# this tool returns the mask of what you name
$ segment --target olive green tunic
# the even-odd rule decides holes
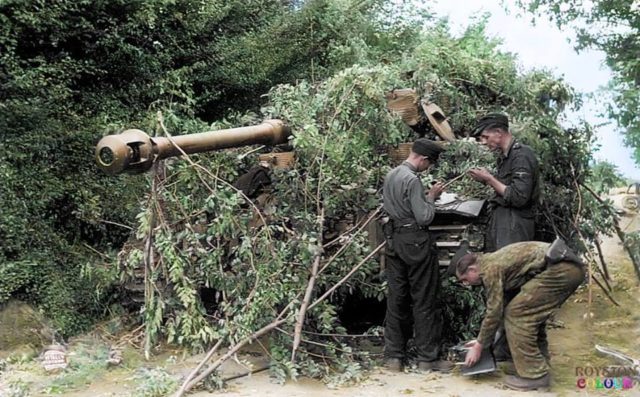
[[[544,329],[546,321],[557,308],[571,295],[584,279],[583,267],[566,261],[547,266],[544,256],[550,244],[542,242],[519,242],[507,246],[493,253],[479,256],[480,276],[487,295],[486,313],[477,339],[484,346],[491,345],[497,330],[503,320],[511,353],[519,375],[526,378],[538,378],[548,373],[548,364],[541,350],[546,343]],[[520,289],[518,293],[505,307],[504,293]]]

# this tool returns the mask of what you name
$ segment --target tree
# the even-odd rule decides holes
[[[576,51],[591,48],[603,51],[606,55],[606,64],[612,69],[613,77],[608,86],[614,101],[608,106],[608,114],[622,128],[626,145],[633,149],[636,163],[640,165],[640,118],[637,113],[640,108],[640,39],[640,3],[636,0],[517,0],[516,5],[538,16],[545,16],[562,28],[572,27],[576,28]]]
[[[618,170],[616,165],[606,161],[596,161],[591,168],[591,173],[588,179],[588,182],[595,192],[599,194],[606,194],[612,187],[621,187],[625,185],[626,180],[622,174]]]

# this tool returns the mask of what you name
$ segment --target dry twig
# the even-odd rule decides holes
[[[575,229],[583,243],[585,247],[588,258],[588,313],[591,313],[592,301],[592,281],[595,281],[597,285],[601,288],[607,297],[617,306],[620,306],[594,275],[592,265],[596,263],[592,253],[590,247],[586,242],[587,242],[579,227],[579,220],[582,207],[582,196],[578,182],[574,175],[574,184],[578,193],[579,205],[578,210],[575,215],[573,224]],[[596,269],[604,276],[597,265]]]
[[[443,190],[447,188],[449,186],[454,182],[458,180],[459,180],[467,175],[465,171],[458,176],[450,180],[443,185]]]

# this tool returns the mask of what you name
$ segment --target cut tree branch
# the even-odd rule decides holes
[[[617,306],[621,306],[606,289],[597,278],[593,274],[592,278],[598,286],[599,286],[610,301]]]
[[[291,360],[292,364],[295,363],[296,352],[300,344],[302,330],[308,305],[311,299],[317,276],[322,256],[322,232],[324,221],[324,207],[322,207],[318,223],[320,231],[319,233],[317,249],[311,271],[311,274],[306,289],[304,298],[299,310],[294,330],[294,335],[292,349]]]
[[[190,372],[188,376],[185,379],[182,385],[178,391],[176,395],[182,395],[187,389],[187,387],[191,381],[199,372],[206,363],[210,360],[213,355],[219,348],[222,344],[224,338],[220,338],[216,344],[211,348],[205,357],[198,365],[194,370]]]

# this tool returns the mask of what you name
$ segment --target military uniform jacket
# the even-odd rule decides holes
[[[488,346],[492,344],[495,335],[503,317],[504,305],[504,292],[517,290],[534,277],[546,269],[545,254],[550,245],[549,243],[529,241],[511,244],[493,253],[479,255],[478,261],[480,269],[480,276],[486,292],[486,311],[477,340],[484,346]]]
[[[405,224],[413,224],[426,227],[431,223],[435,214],[435,206],[433,200],[427,197],[425,190],[415,168],[409,162],[406,161],[389,172],[385,178],[383,189],[383,195],[384,209],[398,226]]]
[[[498,161],[498,168],[496,178],[501,182],[507,186],[503,196],[496,195],[489,201],[495,205],[511,208],[518,212],[519,215],[526,218],[533,218],[534,214],[534,208],[539,196],[539,167],[534,151],[528,146],[520,143],[513,139],[506,155],[503,155]]]

